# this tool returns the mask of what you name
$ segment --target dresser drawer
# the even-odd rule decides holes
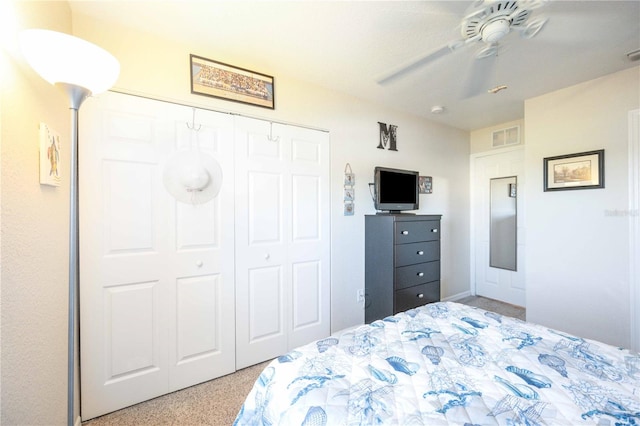
[[[440,283],[438,281],[428,283],[396,291],[394,295],[395,299],[394,304],[394,313],[404,311],[429,303],[435,302],[440,300]]]
[[[440,259],[440,241],[431,241],[427,242],[422,242],[399,245],[394,246],[395,267],[437,260]]]
[[[408,221],[406,222],[395,222],[395,244],[402,244],[423,241],[428,241],[439,240],[440,230],[440,221]]]
[[[395,289],[397,290],[413,286],[419,284],[439,280],[440,276],[440,262],[437,261],[423,263],[396,268],[394,272],[395,274]]]

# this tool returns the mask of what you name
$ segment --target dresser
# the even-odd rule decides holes
[[[441,215],[385,214],[365,215],[365,322],[368,323],[419,306],[440,300],[440,233]]]

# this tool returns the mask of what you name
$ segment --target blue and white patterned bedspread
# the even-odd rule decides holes
[[[420,307],[299,348],[271,362],[259,377],[236,418],[235,425],[447,425],[537,425],[541,424],[564,425],[596,424],[601,425],[640,425],[640,356],[631,352],[476,308],[450,302],[439,302]]]

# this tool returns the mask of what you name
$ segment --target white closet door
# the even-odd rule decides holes
[[[179,204],[165,191],[162,181],[163,166],[170,154],[189,143],[189,132],[186,126],[193,118],[191,108],[114,93],[87,100],[80,114],[80,302],[82,418],[88,419],[188,386],[234,371],[234,334],[232,325],[234,316],[233,294],[233,208],[233,185],[232,118],[199,110],[195,121],[202,124],[199,136],[201,148],[215,156],[223,167],[224,181],[221,194],[213,201],[197,206]]]
[[[329,229],[329,139],[325,132],[280,125],[238,117],[236,124],[236,367],[241,368],[284,354],[293,347],[330,334]]]
[[[524,262],[526,245],[522,237],[522,232],[524,220],[523,209],[525,200],[524,185],[524,150],[519,148],[502,151],[479,154],[473,157],[473,170],[472,188],[474,211],[473,218],[474,222],[475,254],[474,264],[475,294],[519,306],[525,306],[526,289],[524,276]],[[517,271],[490,267],[490,202],[491,198],[490,187],[490,178],[517,176],[517,245],[516,249],[517,261]]]

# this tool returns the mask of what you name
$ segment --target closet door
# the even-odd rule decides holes
[[[329,140],[328,133],[282,125],[271,125],[267,122],[239,117],[236,121],[236,225],[236,368],[242,368],[278,356],[297,346],[330,335],[329,231]]]
[[[233,185],[232,117],[198,110],[195,117],[201,149],[215,157],[223,168],[224,181],[220,195],[212,201],[196,206],[179,203],[165,191],[162,181],[164,164],[175,150],[187,148],[191,141],[188,126],[194,119],[192,108],[115,93],[106,93],[100,97],[87,100],[80,114],[80,299],[82,419],[88,419],[188,386],[234,371],[234,331],[232,326],[234,317],[233,262]]]

